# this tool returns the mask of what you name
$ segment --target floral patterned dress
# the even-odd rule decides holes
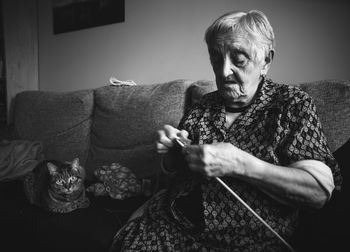
[[[156,195],[151,199],[148,208],[142,216],[128,222],[115,236],[111,251],[286,251],[285,245],[277,238],[220,184],[215,179],[207,178],[190,171],[185,167],[178,172],[167,190]],[[287,166],[294,162],[309,159],[322,161],[331,168],[333,175],[336,190],[340,189],[341,179],[339,168],[329,149],[318,118],[313,100],[307,94],[296,87],[274,83],[267,78],[262,84],[252,105],[238,116],[230,128],[225,128],[225,108],[222,100],[218,95],[217,91],[205,95],[200,103],[189,110],[181,121],[179,127],[188,131],[193,144],[208,144],[218,142],[228,142],[264,161],[283,166]],[[298,224],[298,208],[282,204],[268,196],[256,187],[232,177],[221,178],[258,214],[276,231],[286,240],[290,240]]]

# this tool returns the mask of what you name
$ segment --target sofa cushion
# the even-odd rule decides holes
[[[87,167],[88,178],[92,178],[92,171],[104,165],[109,165],[115,161],[129,168],[135,173],[138,178],[143,178],[151,176],[159,169],[159,156],[155,150],[155,143],[157,136],[157,131],[166,124],[177,126],[184,112],[186,90],[192,81],[176,80],[168,83],[134,86],[106,86],[95,90],[95,103],[94,118],[91,131],[91,144]]]
[[[195,82],[189,87],[189,91],[188,91],[190,98],[189,96],[189,101],[188,105],[191,105],[199,103],[200,99],[206,94],[214,91],[217,90],[217,87],[215,82],[214,81],[206,80],[200,80]]]
[[[89,143],[89,136],[93,106],[93,90],[83,90],[85,91],[61,92],[27,91],[17,94],[15,101],[14,125],[15,129],[15,138],[21,139],[41,141],[43,144],[45,158],[50,159],[57,159],[61,161],[71,160],[75,157],[79,157],[83,166],[85,164]]]
[[[310,96],[314,98],[318,113],[329,145],[332,152],[336,151],[340,147],[350,138],[350,81],[341,81],[323,80],[309,83],[298,84],[300,88],[307,92]]]

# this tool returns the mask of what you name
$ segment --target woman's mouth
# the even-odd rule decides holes
[[[225,82],[222,86],[222,91],[227,95],[231,96],[233,98],[237,98],[245,95],[244,92],[244,91],[241,85],[237,83],[229,82]]]

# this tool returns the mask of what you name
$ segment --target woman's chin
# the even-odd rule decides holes
[[[225,101],[225,105],[231,107],[241,107],[246,105],[247,101],[246,97],[247,96],[243,95],[233,92],[221,92],[221,96],[224,100]]]

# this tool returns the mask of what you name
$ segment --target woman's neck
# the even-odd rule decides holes
[[[229,129],[237,118],[238,118],[241,113],[236,113],[226,112],[226,116],[225,127],[227,129]]]

